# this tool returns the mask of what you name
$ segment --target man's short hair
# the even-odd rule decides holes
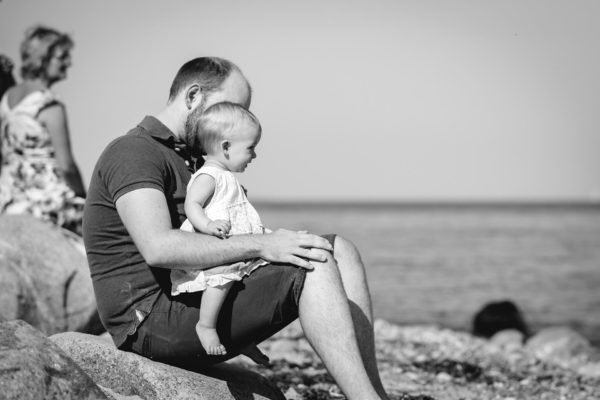
[[[192,144],[206,151],[212,150],[215,151],[223,140],[233,139],[230,133],[245,125],[250,125],[255,127],[260,134],[262,129],[258,118],[252,113],[241,105],[229,102],[222,102],[209,106],[192,124],[192,134],[195,139]]]
[[[185,63],[178,71],[171,85],[169,96],[169,102],[173,101],[181,91],[190,85],[196,83],[200,86],[202,92],[205,96],[210,93],[215,91],[220,88],[222,84],[234,69],[239,71],[239,68],[231,62],[225,59],[214,57],[199,57]]]

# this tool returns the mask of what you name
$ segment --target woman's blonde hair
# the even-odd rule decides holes
[[[22,62],[21,71],[21,76],[25,79],[33,79],[41,77],[45,77],[47,67],[57,48],[69,50],[74,46],[74,42],[69,35],[60,32],[54,29],[42,26],[36,26],[26,30],[25,38],[20,47],[21,58]]]

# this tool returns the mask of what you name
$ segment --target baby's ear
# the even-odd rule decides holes
[[[231,143],[227,140],[223,140],[221,143],[222,150],[225,152],[226,152],[230,149],[231,145]]]

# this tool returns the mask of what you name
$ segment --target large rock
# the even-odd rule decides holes
[[[143,357],[116,349],[112,343],[106,339],[81,333],[69,332],[53,335],[50,339],[56,343],[92,377],[95,382],[118,399],[174,400],[197,399],[268,399],[285,400],[280,390],[263,376],[232,365],[223,364],[209,371],[207,376],[152,361]]]
[[[47,334],[76,330],[97,333],[102,329],[97,315],[95,299],[88,266],[81,241],[76,237],[51,224],[36,219],[27,215],[12,216],[8,215],[0,215],[0,319],[7,320],[22,319]]]
[[[86,373],[57,346],[40,332],[28,324],[22,321],[9,321],[0,323],[0,398],[8,400],[34,400],[57,399],[65,400],[104,399],[108,398]]]
[[[529,329],[520,310],[515,303],[509,300],[486,303],[475,315],[473,319],[473,324],[472,333],[477,336],[490,338],[498,332],[505,330],[515,330],[521,332],[525,338],[529,336]]]
[[[541,330],[526,342],[525,349],[537,358],[560,365],[567,366],[571,366],[585,362],[594,356],[594,350],[588,340],[575,331],[567,327],[552,327]]]

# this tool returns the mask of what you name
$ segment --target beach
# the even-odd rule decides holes
[[[569,326],[587,338],[596,346],[600,346],[600,254],[600,206],[591,204],[404,204],[382,203],[355,204],[335,203],[288,203],[254,202],[265,225],[272,229],[284,228],[321,233],[335,232],[352,240],[361,251],[367,270],[376,316],[398,324],[432,324],[459,330],[470,330],[473,315],[487,302],[510,299],[518,305],[533,331],[552,326]]]

